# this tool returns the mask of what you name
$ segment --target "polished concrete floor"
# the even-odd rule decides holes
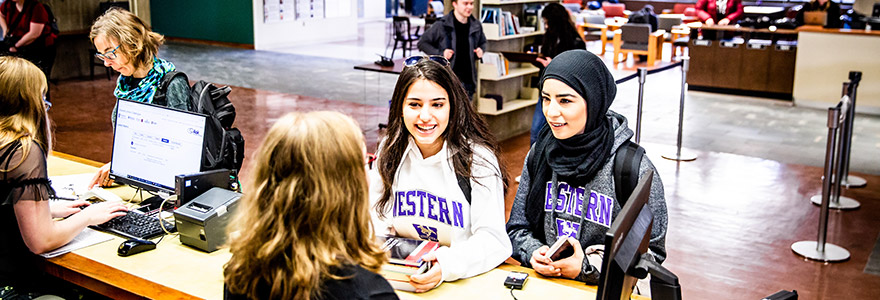
[[[388,26],[383,22],[362,23],[360,40],[309,45],[272,51],[257,51],[179,43],[170,43],[162,49],[161,56],[172,61],[191,78],[255,89],[377,106],[387,106],[397,76],[353,70],[354,65],[369,63],[376,59],[362,53],[376,52],[387,44],[387,35],[380,34]],[[752,97],[690,91],[686,94],[683,147],[699,150],[730,153],[769,159],[782,162],[823,167],[825,146],[827,111],[793,106],[792,102]],[[647,76],[645,87],[641,137],[644,142],[669,145],[676,144],[680,96],[681,70],[677,68]],[[851,169],[858,172],[880,175],[880,116],[858,114],[855,120]],[[618,85],[618,96],[611,108],[627,117],[634,127],[637,114],[638,84],[636,79]],[[612,51],[606,51],[605,58],[616,79],[635,73],[632,58],[616,66],[611,63]],[[591,51],[598,53],[599,43],[587,43]],[[847,78],[828,78],[842,83]],[[669,62],[669,51],[665,51],[665,60]]]
[[[642,141],[663,180],[669,209],[668,258],[664,265],[680,277],[686,299],[758,299],[782,289],[797,289],[803,299],[859,299],[880,296],[880,277],[862,272],[880,229],[880,175],[877,159],[880,147],[880,118],[858,115],[856,126],[853,169],[869,179],[868,188],[845,190],[844,194],[862,202],[861,209],[830,213],[828,241],[847,248],[853,256],[847,262],[827,264],[806,261],[791,252],[789,245],[799,240],[816,240],[818,210],[807,198],[820,192],[821,156],[824,150],[825,118],[823,111],[792,107],[789,102],[694,92],[688,93],[685,127],[685,145],[698,153],[697,161],[678,163],[658,157],[673,150],[677,118],[679,75],[671,71],[649,76],[644,114]],[[247,139],[246,155],[250,157],[275,119],[290,111],[339,110],[356,118],[367,136],[368,148],[374,149],[379,133],[375,124],[387,118],[387,99],[395,77],[363,73],[350,68],[365,61],[173,43],[163,49],[162,56],[172,60],[193,79],[201,79],[234,86],[231,98],[239,111],[236,123]],[[50,112],[55,128],[55,150],[103,162],[109,161],[112,132],[109,119],[114,81],[99,79],[91,81],[70,80],[51,86],[54,105]],[[503,159],[514,177],[519,173],[529,145],[526,134],[502,142]],[[618,98],[613,108],[635,119],[635,81],[621,84]],[[632,65],[613,68],[616,76],[630,74]],[[508,210],[513,196],[507,196]],[[242,176],[247,178],[247,162]]]

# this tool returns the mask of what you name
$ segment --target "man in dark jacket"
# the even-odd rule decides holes
[[[474,0],[452,0],[453,12],[439,19],[419,38],[418,49],[430,55],[441,55],[449,60],[453,71],[462,83],[471,98],[476,90],[477,78],[475,61],[482,58],[487,41],[480,22],[472,16],[474,5]]]

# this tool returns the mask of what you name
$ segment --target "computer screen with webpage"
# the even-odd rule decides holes
[[[150,190],[174,191],[175,175],[196,173],[200,171],[207,116],[145,103],[119,99],[117,103],[117,110],[110,172],[111,178],[119,182]]]

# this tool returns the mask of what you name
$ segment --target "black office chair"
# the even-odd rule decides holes
[[[394,46],[392,50],[391,58],[394,59],[394,53],[398,47],[398,42],[403,52],[403,57],[406,57],[406,49],[412,50],[415,42],[419,39],[419,30],[418,28],[414,34],[410,32],[410,22],[408,17],[398,16],[393,16],[393,25],[394,33],[393,37],[394,41]]]

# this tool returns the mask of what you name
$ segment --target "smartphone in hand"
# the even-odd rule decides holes
[[[553,244],[547,252],[549,257],[553,261],[555,261],[566,258],[574,254],[574,247],[571,242],[569,242],[567,237],[561,237]]]

